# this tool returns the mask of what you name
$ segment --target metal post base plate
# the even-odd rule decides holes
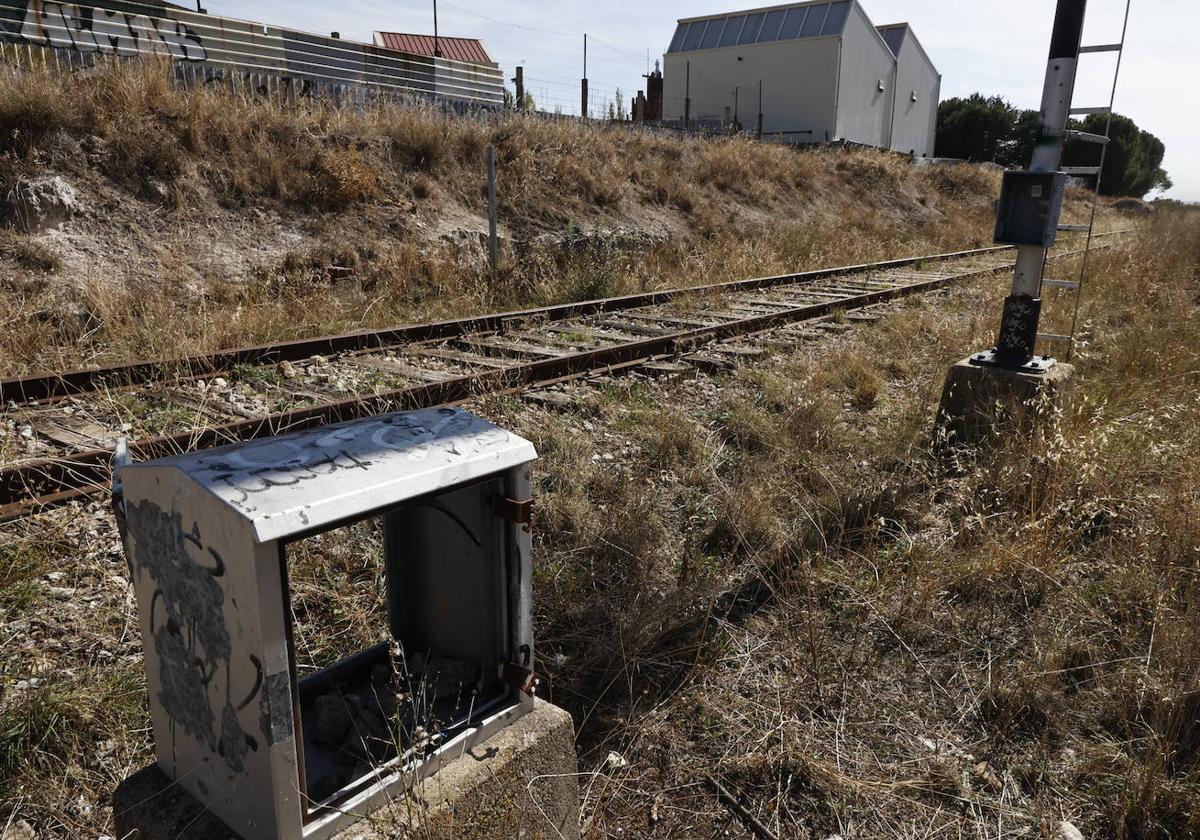
[[[1057,360],[1051,357],[1034,357],[1023,364],[1015,364],[993,350],[975,354],[970,357],[970,363],[977,366],[994,367],[1034,374],[1043,374],[1056,364]]]

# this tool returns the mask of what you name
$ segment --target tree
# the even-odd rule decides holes
[[[1172,184],[1170,178],[1161,166],[1165,152],[1165,145],[1156,136],[1139,128],[1131,118],[1113,113],[1109,143],[1101,176],[1101,192],[1106,195],[1134,196],[1139,198],[1156,189],[1169,189]],[[1103,149],[1097,144],[1076,142],[1068,144],[1064,156],[1064,166],[1097,166]],[[1103,135],[1108,117],[1102,114],[1093,114],[1081,121],[1073,121],[1072,127],[1088,133]]]
[[[515,95],[505,87],[503,94],[503,106],[505,110],[513,110],[517,109],[518,105],[515,100]],[[522,106],[520,109],[528,112],[532,112],[536,110],[534,98],[530,92],[526,91],[524,93]]]
[[[999,161],[1006,143],[1010,140],[1017,115],[1016,109],[999,96],[985,97],[977,93],[967,98],[953,98],[940,103],[938,115],[937,156],[973,161]]]
[[[609,121],[627,121],[628,117],[628,113],[624,107],[624,96],[620,88],[616,88],[616,92],[615,99],[608,102],[607,111]]]
[[[936,155],[979,162],[990,161],[1010,168],[1025,167],[1030,163],[1039,133],[1039,112],[1031,110],[1019,111],[999,96],[987,97],[977,93],[965,98],[953,98],[940,103]],[[1132,119],[1114,113],[1112,119],[1111,138],[1102,175],[1101,190],[1104,194],[1142,197],[1156,189],[1169,189],[1172,182],[1161,166],[1165,152],[1164,144],[1155,136],[1139,128]],[[1097,166],[1100,160],[1101,146],[1075,141],[1066,145],[1063,166]],[[1071,121],[1072,128],[1094,134],[1105,133],[1107,115],[1094,114],[1081,121]]]
[[[1005,156],[997,162],[1009,168],[1026,167],[1030,164],[1039,132],[1040,113],[1035,110],[1026,110],[1020,112],[1014,123],[1012,132],[1005,149]]]

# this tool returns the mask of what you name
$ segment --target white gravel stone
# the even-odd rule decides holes
[[[1081,831],[1069,821],[1062,821],[1057,828],[1055,836],[1055,840],[1085,840]]]

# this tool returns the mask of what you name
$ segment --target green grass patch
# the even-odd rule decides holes
[[[262,367],[245,364],[241,364],[234,367],[234,375],[238,381],[253,383],[259,383],[276,386],[282,386],[286,378],[274,367]]]
[[[26,612],[40,601],[45,589],[41,578],[50,568],[49,558],[42,548],[25,544],[0,546],[0,619],[9,620],[15,615]]]
[[[193,410],[156,397],[147,397],[131,394],[118,394],[111,399],[120,419],[148,434],[157,435],[189,430],[195,426],[197,418]]]
[[[140,662],[113,665],[68,676],[49,675],[34,687],[14,688],[22,678],[12,675],[0,676],[3,686],[3,699],[0,703],[0,808],[27,797],[29,788],[61,775],[68,765],[81,765],[86,771],[94,760],[95,744],[107,739],[125,739],[127,733],[144,728],[146,719],[145,683]]]

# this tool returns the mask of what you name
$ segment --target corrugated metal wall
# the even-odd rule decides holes
[[[839,39],[837,35],[803,40],[666,54],[664,69],[664,118],[682,121],[687,77],[690,72],[692,126],[719,130],[726,109],[734,106],[733,88],[739,87],[738,116],[743,126],[752,133],[756,127],[760,81],[763,85],[764,134],[780,134],[795,143],[824,142],[834,139],[835,97]]]
[[[940,76],[912,33],[908,32],[898,59],[897,85],[892,146],[895,150],[920,156],[933,156],[936,133],[936,120],[940,88]]]
[[[89,5],[26,0],[0,0],[0,42],[54,49],[68,65],[88,64],[98,56],[162,55],[194,66],[204,78],[231,73],[276,75],[304,83],[305,89],[330,88],[343,92],[356,88],[356,98],[368,98],[372,91],[437,97],[465,105],[500,106],[503,102],[503,75],[497,65],[483,65],[428,57],[372,45],[195,12],[156,1],[97,0]]]
[[[837,139],[884,148],[890,147],[891,117],[893,112],[896,62],[884,40],[858,5],[854,4],[844,32],[838,85]]]

